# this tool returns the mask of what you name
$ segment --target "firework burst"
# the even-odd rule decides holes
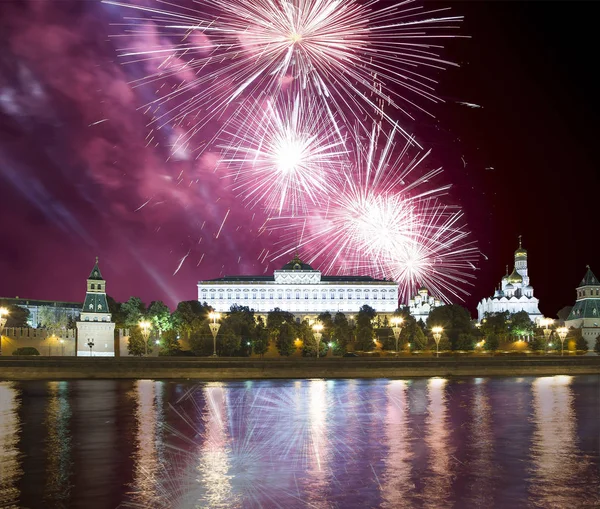
[[[227,121],[244,111],[236,103],[279,96],[282,91],[306,94],[320,99],[331,114],[341,119],[345,125],[363,125],[365,119],[391,119],[385,109],[400,111],[412,119],[412,113],[425,110],[419,102],[440,102],[435,93],[435,73],[453,64],[440,58],[440,40],[452,36],[462,17],[446,15],[446,9],[427,10],[411,0],[389,4],[380,0],[217,0],[197,0],[196,8],[158,0],[143,5],[103,0],[107,3],[138,11],[140,18],[125,18],[124,30],[116,40],[127,41],[118,51],[123,63],[145,65],[146,76],[134,82],[135,86],[151,85],[157,88],[157,97],[148,104],[148,111],[152,111],[155,123],[162,125],[170,123],[189,128],[189,139],[212,120]]]
[[[413,147],[409,141],[398,151],[394,144],[394,129],[389,135],[374,127],[367,145],[359,144],[354,165],[347,168],[337,190],[330,193],[327,207],[322,210],[313,210],[294,221],[287,217],[284,226],[277,218],[268,222],[267,228],[291,231],[277,257],[288,254],[299,247],[307,254],[309,263],[319,265],[326,273],[351,274],[366,274],[379,278],[390,278],[400,283],[399,293],[401,302],[406,302],[419,285],[425,284],[445,301],[466,294],[463,285],[471,280],[478,252],[464,225],[464,217],[459,208],[443,205],[440,200],[450,186],[432,186],[431,181],[441,173],[442,169],[423,170],[424,163],[429,153],[413,153]],[[380,149],[380,139],[386,140]]]
[[[333,189],[333,183],[345,160],[346,150],[338,135],[339,131],[320,109],[310,104],[299,96],[293,101],[278,101],[279,106],[268,100],[262,110],[256,107],[246,116],[251,120],[243,125],[234,125],[232,130],[225,131],[223,138],[229,141],[219,147],[225,152],[222,161],[228,168],[228,175],[233,181],[233,188],[252,206],[258,204],[275,214],[306,212],[310,206],[317,206]]]

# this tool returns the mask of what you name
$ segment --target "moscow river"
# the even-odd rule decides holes
[[[378,380],[299,380],[198,383],[187,381],[82,380],[63,382],[0,382],[0,508],[54,508],[298,508],[594,508],[600,507],[600,376],[555,376],[551,377]]]

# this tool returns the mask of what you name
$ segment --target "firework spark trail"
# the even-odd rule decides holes
[[[261,114],[245,124],[224,133],[231,141],[220,146],[225,153],[221,162],[226,165],[233,182],[232,186],[251,206],[260,205],[270,211],[281,215],[284,211],[291,214],[306,211],[309,207],[318,205],[324,196],[333,191],[333,182],[342,168],[347,152],[345,145],[336,137],[339,130],[325,117],[325,113],[310,101],[298,96],[292,101],[267,101]]]
[[[181,268],[184,262],[190,254],[191,250],[181,259],[177,268],[173,274],[173,276],[177,274]]]
[[[379,278],[390,278],[399,282],[400,302],[407,302],[419,286],[425,284],[437,295],[446,300],[466,294],[463,285],[469,285],[478,251],[464,225],[464,217],[459,208],[443,205],[439,200],[450,189],[449,185],[433,186],[430,182],[441,173],[441,168],[430,170],[423,168],[429,152],[413,154],[414,147],[408,142],[399,149],[394,146],[395,132],[383,133],[377,126],[371,133],[368,144],[359,145],[353,167],[348,168],[338,190],[330,194],[327,207],[322,210],[310,210],[306,216],[268,219],[266,229],[284,230],[282,246],[273,259],[286,255],[299,248],[308,256],[308,263],[314,264],[325,272],[349,275],[364,274]],[[384,141],[383,146],[379,142],[380,136]],[[299,241],[298,231],[303,232]]]
[[[218,239],[221,232],[229,214],[231,209],[228,209],[226,213],[218,231],[216,235],[215,239]]]
[[[441,58],[439,41],[452,36],[463,17],[446,15],[446,9],[427,10],[411,0],[386,5],[382,0],[369,0],[363,3],[352,0],[198,0],[196,9],[157,0],[146,6],[109,0],[103,2],[137,11],[140,18],[125,18],[121,33],[114,38],[125,43],[118,51],[125,64],[147,63],[152,68],[146,76],[133,82],[134,86],[155,85],[172,80],[170,87],[146,106],[163,106],[152,122],[160,126],[168,123],[189,127],[188,140],[214,119],[226,122],[246,113],[248,109],[232,108],[233,103],[275,96],[285,92],[321,98],[329,111],[346,125],[363,124],[364,118],[393,120],[384,109],[385,105],[413,119],[413,111],[426,111],[418,102],[423,101],[438,102],[442,100],[435,95],[436,80],[427,75],[454,64]]]

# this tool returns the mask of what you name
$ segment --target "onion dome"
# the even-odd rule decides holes
[[[515,286],[510,283],[505,286],[505,290],[513,290]]]
[[[423,295],[427,295],[428,293],[428,292],[427,288],[423,287],[421,287],[420,289],[419,287],[418,293]]]
[[[518,259],[522,260],[527,258],[527,251],[523,248],[522,247],[521,240],[521,236],[519,236],[519,248],[515,251],[514,255],[516,260]]]
[[[508,282],[511,283],[520,283],[524,282],[522,277],[515,268],[508,278]]]

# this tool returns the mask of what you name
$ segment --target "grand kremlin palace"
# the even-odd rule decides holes
[[[352,314],[357,312],[365,303],[375,309],[378,314],[391,314],[398,308],[398,282],[376,279],[366,276],[323,276],[321,272],[304,263],[297,256],[292,260],[271,276],[232,276],[198,282],[198,298],[200,302],[205,302],[218,312],[227,312],[232,305],[246,306],[260,313],[267,313],[276,308],[293,313],[299,317],[311,318],[323,312]]]

